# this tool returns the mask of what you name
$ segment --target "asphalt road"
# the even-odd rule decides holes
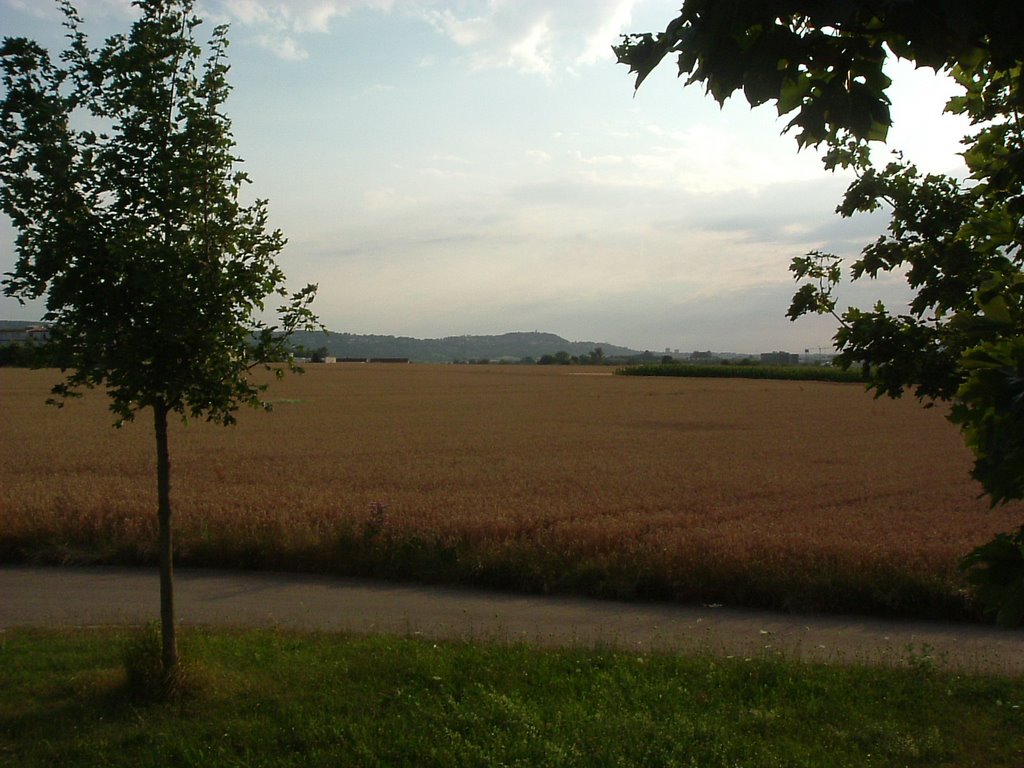
[[[353,633],[382,633],[539,644],[651,650],[700,650],[737,657],[775,651],[806,660],[905,664],[910,656],[929,655],[949,668],[1017,675],[1024,674],[1024,631],[968,624],[890,620],[850,616],[787,614],[724,607],[610,602],[577,598],[523,596],[474,590],[409,585],[296,574],[180,569],[176,572],[176,612],[180,625],[267,627]],[[84,626],[138,624],[158,618],[158,577],[155,569],[108,567],[50,567],[0,566],[0,632],[20,626]]]

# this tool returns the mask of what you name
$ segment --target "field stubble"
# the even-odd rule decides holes
[[[573,591],[598,595],[755,604],[794,609],[850,610],[937,616],[971,614],[955,564],[969,549],[1021,523],[1021,504],[990,511],[969,476],[970,456],[940,408],[924,410],[914,401],[874,400],[860,385],[806,382],[612,377],[600,369],[496,366],[330,365],[270,385],[271,414],[243,411],[236,427],[175,423],[170,436],[177,561],[193,564],[294,569],[480,584],[538,591]],[[58,372],[0,369],[0,557],[7,561],[148,562],[155,561],[154,447],[148,413],[117,431],[103,395],[95,391],[59,410],[43,404]]]

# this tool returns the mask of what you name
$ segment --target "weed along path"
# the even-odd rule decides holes
[[[924,661],[960,670],[1024,675],[1024,631],[976,625],[824,615],[796,615],[722,607],[610,602],[566,597],[536,597],[431,586],[418,586],[296,574],[180,569],[176,572],[176,607],[182,626],[237,626],[412,635],[438,639],[470,639],[539,644],[650,650],[682,650],[746,656],[775,652],[807,660],[903,664]],[[19,626],[77,626],[139,624],[158,618],[158,580],[156,568],[0,566],[0,631]]]

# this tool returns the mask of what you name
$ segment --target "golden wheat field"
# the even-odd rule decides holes
[[[940,408],[924,410],[914,400],[874,400],[860,385],[780,381],[618,377],[601,368],[499,366],[361,365],[311,365],[306,374],[270,384],[273,412],[242,411],[235,427],[176,423],[171,433],[172,489],[178,562],[303,569],[489,584],[528,589],[824,608],[954,615],[965,610],[956,562],[969,549],[1021,524],[1021,505],[990,511],[969,476],[970,456]],[[7,560],[149,562],[155,555],[155,456],[148,412],[118,431],[100,391],[57,409],[44,402],[59,372],[0,369],[0,556]]]

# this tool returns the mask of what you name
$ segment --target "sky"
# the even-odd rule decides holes
[[[851,257],[885,229],[881,213],[844,220],[833,213],[850,178],[826,172],[814,151],[800,151],[771,106],[751,110],[740,96],[720,107],[697,86],[684,88],[668,60],[635,92],[627,68],[616,63],[611,48],[623,33],[659,31],[679,12],[677,0],[204,0],[196,5],[207,24],[230,23],[231,96],[227,105],[242,167],[253,179],[245,194],[269,200],[271,223],[289,239],[279,261],[293,290],[317,282],[316,312],[331,331],[426,338],[533,330],[647,350],[829,351],[836,326],[830,318],[785,319],[795,285],[788,268],[791,259],[815,248]],[[953,87],[948,80],[899,62],[891,71],[894,126],[888,142],[925,171],[963,174],[958,141],[968,126],[941,110]],[[59,15],[48,0],[0,0],[0,35],[32,37],[55,53],[63,47]],[[129,26],[134,15],[128,0],[78,0],[94,45]],[[906,302],[907,291],[899,277],[841,288],[839,306]],[[0,319],[39,319],[44,309],[0,296]],[[13,269],[15,232],[0,213],[0,273]]]

